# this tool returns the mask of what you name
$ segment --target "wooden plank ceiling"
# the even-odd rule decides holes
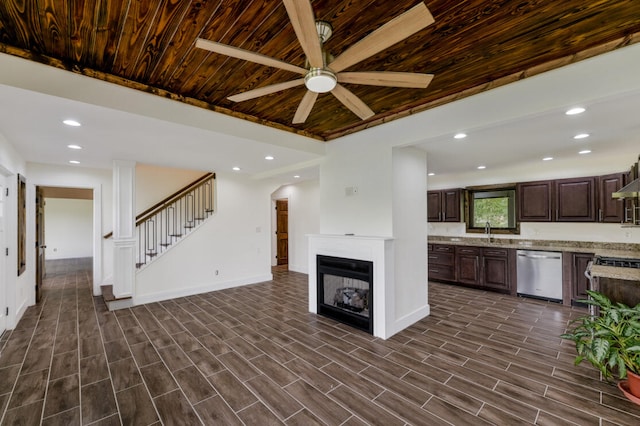
[[[463,1],[425,0],[435,20],[434,24],[389,48],[351,67],[347,71],[404,71],[436,74],[431,85],[425,89],[392,88],[344,84],[377,114],[363,122],[330,94],[320,94],[305,124],[290,124],[305,91],[303,86],[236,104],[226,96],[301,77],[290,72],[234,59],[195,48],[195,39],[200,37],[270,56],[301,67],[305,67],[305,58],[282,2],[274,0],[1,0],[0,5],[0,51],[155,94],[323,140],[328,140],[588,57],[636,42],[640,37],[640,0],[469,0]],[[417,4],[419,0],[341,0],[313,0],[312,5],[316,18],[332,23],[335,32],[324,47],[335,56],[383,24]]]

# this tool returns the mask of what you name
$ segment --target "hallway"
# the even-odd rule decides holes
[[[82,260],[50,267],[42,303],[29,308],[0,355],[0,424],[5,425],[153,425],[160,424],[287,425],[522,424],[637,425],[640,421],[640,409],[626,400],[614,385],[600,382],[597,374],[590,366],[573,367],[573,347],[557,338],[570,319],[583,314],[584,310],[435,283],[430,284],[432,315],[385,341],[307,312],[307,275],[275,270],[273,281],[139,306],[109,313],[100,298],[92,297],[90,261]]]

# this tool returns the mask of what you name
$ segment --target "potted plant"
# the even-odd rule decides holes
[[[640,404],[640,304],[630,307],[620,303],[614,303],[607,297],[599,292],[587,291],[590,298],[581,302],[597,307],[598,315],[589,315],[578,318],[571,323],[569,332],[561,335],[562,338],[575,342],[577,354],[575,365],[580,364],[583,360],[587,360],[601,372],[603,377],[607,379],[617,376],[621,381],[618,385],[625,395],[634,402]]]

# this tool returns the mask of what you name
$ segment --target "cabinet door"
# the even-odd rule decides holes
[[[598,182],[598,222],[622,223],[624,214],[624,199],[612,199],[612,193],[617,191],[623,186],[624,178],[624,174],[618,173],[599,177]]]
[[[555,197],[556,215],[555,220],[562,222],[594,222],[596,219],[596,206],[595,177],[588,177],[586,178],[564,179],[555,181]]]
[[[461,189],[453,189],[451,190],[443,190],[441,195],[442,209],[442,220],[446,222],[461,222],[461,206],[460,197]]]
[[[572,283],[571,281],[572,289],[572,302],[587,299],[588,296],[586,292],[589,288],[589,282],[584,273],[587,267],[589,261],[593,260],[594,254],[592,253],[572,253]]]
[[[509,271],[509,266],[508,249],[482,249],[482,283],[485,288],[506,292],[511,292],[511,281]]]
[[[537,182],[526,182],[517,184],[516,188],[518,199],[518,217],[519,221],[528,222],[537,222],[552,221],[552,199],[553,181],[541,181]]]
[[[427,191],[427,222],[437,222],[441,221],[442,216],[441,205],[441,191]]]
[[[457,270],[457,281],[464,284],[479,285],[480,283],[480,249],[472,247],[456,247],[456,257],[455,261]]]

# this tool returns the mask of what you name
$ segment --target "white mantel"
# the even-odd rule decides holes
[[[317,314],[317,268],[316,259],[317,255],[323,255],[362,260],[373,262],[374,267],[373,276],[373,332],[374,336],[386,339],[392,336],[396,331],[395,310],[394,260],[394,238],[386,237],[342,235],[308,235],[309,243],[309,311]]]

